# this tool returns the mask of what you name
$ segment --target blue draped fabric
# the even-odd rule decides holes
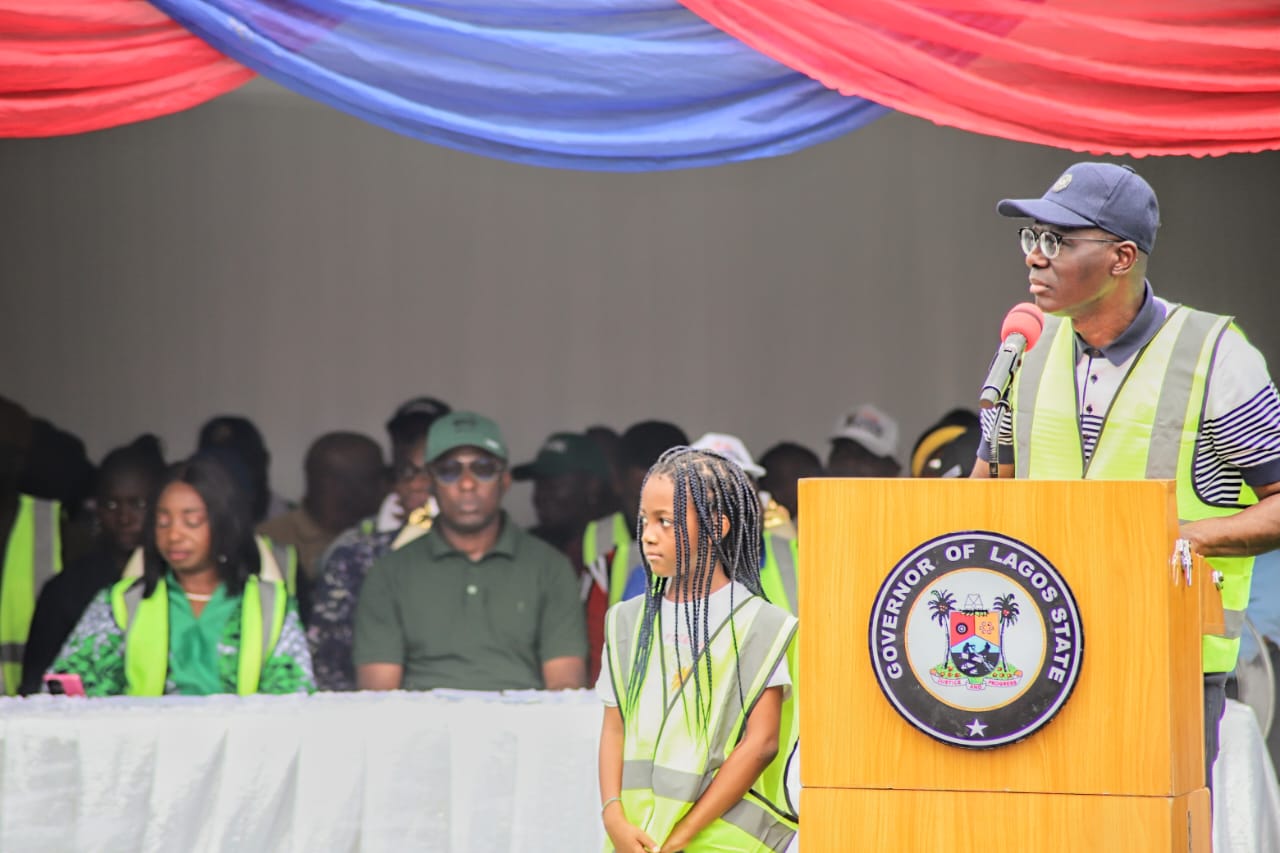
[[[536,165],[591,170],[637,171],[704,166],[785,154],[843,135],[883,115],[886,109],[869,101],[841,95],[751,49],[669,0],[450,0],[396,3],[366,0],[153,0],[154,4],[218,50],[285,87],[391,130],[468,152]]]

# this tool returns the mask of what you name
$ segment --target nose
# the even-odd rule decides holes
[[[1038,242],[1031,252],[1025,256],[1025,264],[1032,269],[1043,269],[1049,265],[1049,259],[1042,253]]]
[[[177,525],[172,525],[157,530],[157,545],[162,549],[179,543],[182,539],[182,535]]]

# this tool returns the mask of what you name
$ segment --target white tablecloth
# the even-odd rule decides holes
[[[602,707],[591,692],[451,698],[443,695],[381,694],[86,700],[48,697],[0,701],[0,850],[15,853],[30,851],[426,851],[460,853],[601,850],[602,841],[595,768]]]
[[[431,851],[435,853],[575,853],[602,849],[595,767],[601,708],[592,691],[548,694],[323,694],[311,697],[235,697],[81,700],[50,697],[0,700],[0,851],[363,851]],[[1280,853],[1280,794],[1256,721],[1248,707],[1231,701],[1223,718],[1221,754],[1215,773],[1215,850],[1219,853]]]
[[[1214,807],[1213,824],[1214,850],[1218,853],[1280,853],[1280,792],[1262,734],[1253,711],[1248,705],[1229,700],[1220,725],[1220,753],[1214,769]]]

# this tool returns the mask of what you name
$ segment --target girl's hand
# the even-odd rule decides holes
[[[692,838],[688,836],[687,832],[683,830],[679,823],[672,831],[671,835],[664,841],[660,849],[660,853],[679,853],[683,850],[692,842]]]
[[[620,804],[614,803],[606,810],[604,825],[610,840],[617,853],[658,853],[659,847],[647,833],[630,823],[626,818]]]

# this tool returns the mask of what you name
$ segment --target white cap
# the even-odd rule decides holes
[[[738,438],[732,435],[719,433],[707,433],[700,438],[691,445],[693,449],[710,451],[726,457],[737,464],[749,475],[756,478],[764,476],[766,472],[764,468],[757,464],[752,458],[744,443]]]
[[[847,411],[836,423],[830,439],[849,439],[861,445],[873,454],[882,457],[893,457],[897,450],[899,433],[897,421],[872,404],[865,404]]]

